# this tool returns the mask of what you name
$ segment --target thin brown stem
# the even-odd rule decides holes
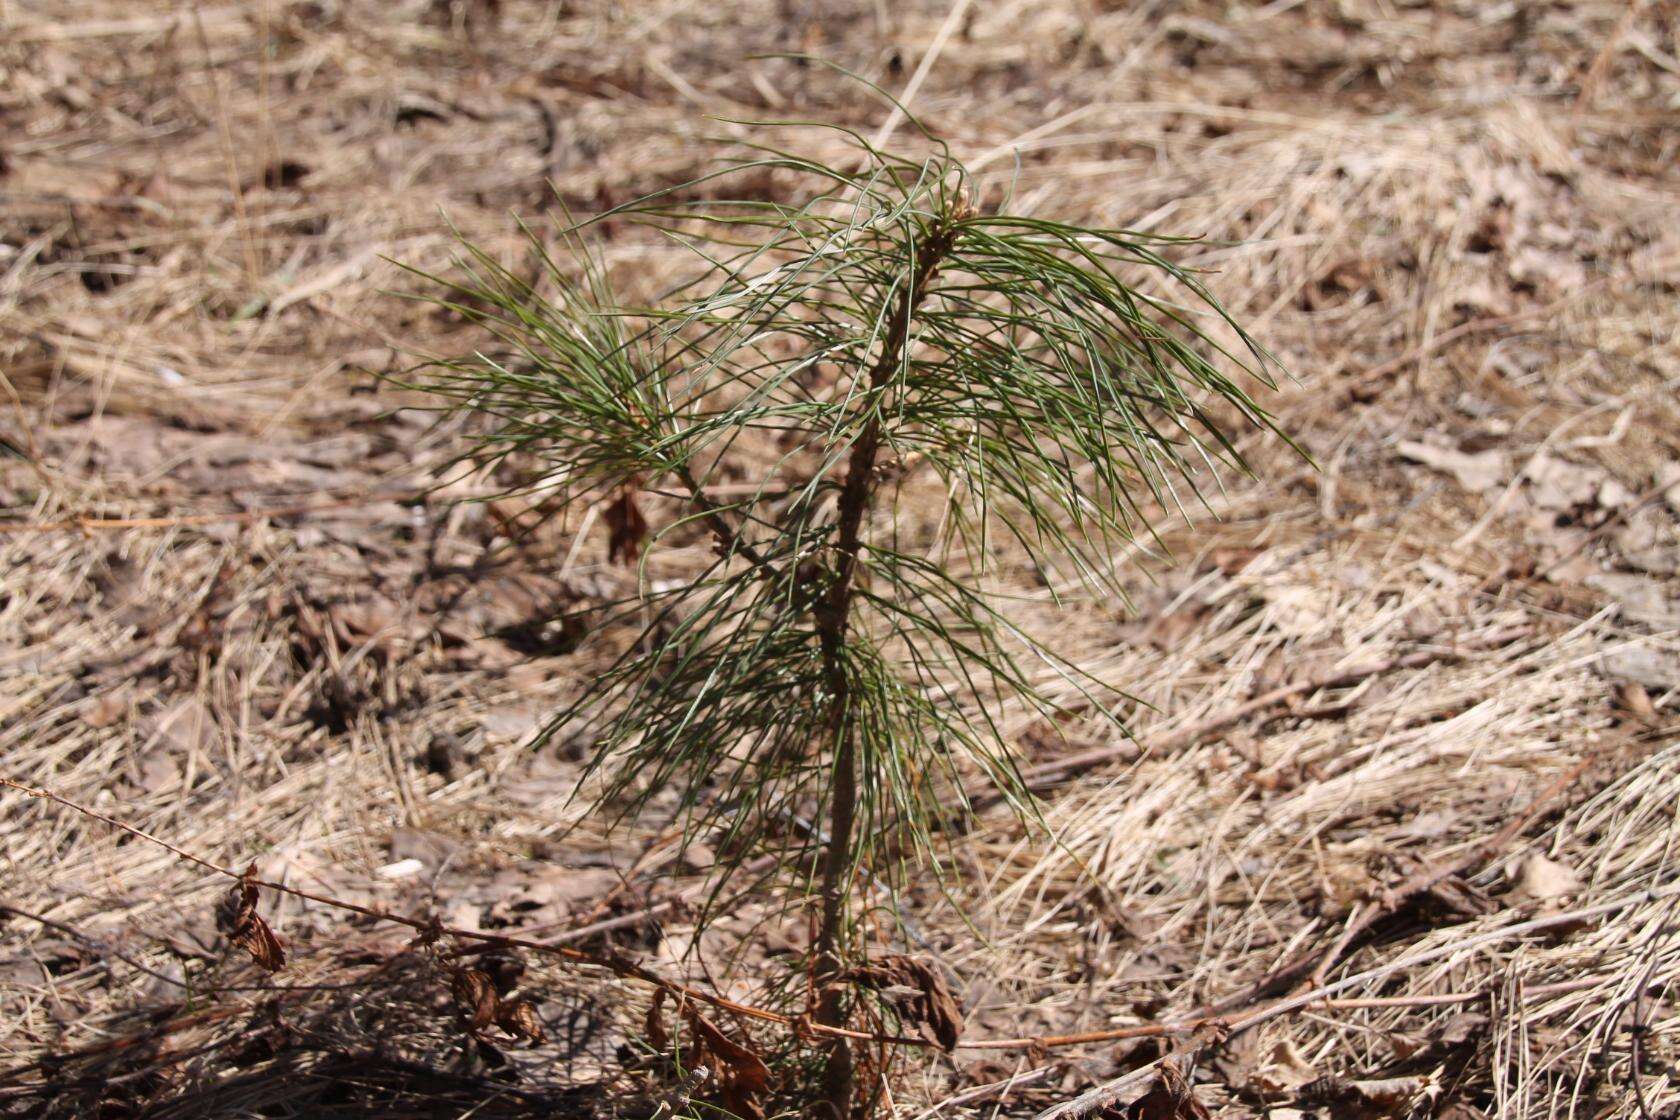
[[[726,555],[733,553],[739,554],[756,567],[769,570],[773,566],[745,537],[739,526],[731,524],[725,513],[725,507],[713,501],[685,463],[673,473],[687,491],[690,504],[700,510],[722,553]]]
[[[880,397],[901,364],[908,342],[912,319],[943,259],[951,251],[955,230],[946,219],[939,220],[915,249],[910,276],[897,294],[885,328],[882,350],[868,371],[863,407],[870,412],[853,444],[837,504],[836,563],[826,590],[814,609],[829,702],[828,735],[834,751],[834,781],[830,804],[829,835],[821,869],[821,918],[815,951],[816,977],[820,994],[814,1018],[819,1026],[842,1028],[846,1015],[844,993],[836,982],[841,971],[846,892],[858,800],[857,743],[851,721],[851,696],[845,649],[863,521],[872,499],[874,474],[882,440]],[[853,1090],[853,1062],[849,1040],[838,1036],[829,1043],[824,1078],[824,1095],[831,1120],[845,1120]]]

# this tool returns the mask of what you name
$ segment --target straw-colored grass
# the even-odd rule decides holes
[[[973,823],[961,876],[903,900],[908,951],[949,971],[966,1012],[965,1043],[1166,1022],[1244,993],[1302,952],[1340,948],[1316,979],[1328,996],[1199,1050],[1193,1091],[1216,1116],[1355,1115],[1363,1082],[1403,1080],[1393,1115],[1646,1118],[1680,1108],[1680,904],[1674,901],[1680,674],[1680,242],[1674,229],[1680,36],[1672,4],[1114,3],[369,3],[258,0],[236,5],[0,1],[0,372],[0,775],[75,799],[221,864],[362,904],[539,938],[640,910],[698,882],[709,853],[675,850],[657,820],[610,834],[568,801],[580,764],[572,745],[532,754],[520,742],[600,665],[601,645],[547,619],[630,586],[589,512],[546,522],[518,503],[450,504],[499,480],[465,479],[422,497],[462,445],[461,424],[412,412],[374,375],[473,344],[466,326],[387,293],[410,283],[385,258],[436,269],[450,250],[446,222],[519,262],[512,210],[592,209],[685,179],[737,128],[705,117],[809,116],[880,128],[880,105],[842,77],[749,52],[811,50],[903,91],[932,52],[913,105],[1018,211],[1218,239],[1197,257],[1217,294],[1298,377],[1270,401],[1320,469],[1267,442],[1209,510],[1164,511],[1172,560],[1140,551],[1123,577],[1134,600],[1055,609],[1045,586],[1022,576],[1020,621],[1136,698],[1133,748],[1092,722],[1007,727],[1029,766],[1108,747],[1106,760],[1044,787],[1054,846],[994,809]],[[436,968],[403,949],[411,934],[288,897],[264,900],[290,962],[271,978],[225,948],[213,912],[228,884],[67,809],[0,794],[0,1111],[24,1114],[245,1115],[568,1115],[678,1101],[671,1079],[618,1053],[644,1033],[646,987],[530,957],[522,986],[542,998],[549,1043],[467,1055]],[[1155,1041],[907,1056],[889,1102],[900,1116],[1032,1115],[1158,1056]],[[764,929],[746,902],[697,943],[684,910],[613,933],[620,952],[733,998],[756,999],[804,924]],[[1423,899],[1395,899],[1398,884],[1481,846],[1582,762],[1582,773],[1497,853]],[[630,228],[614,228],[601,250],[629,295],[657,292],[677,257]],[[1344,947],[1338,936],[1372,907],[1396,911]]]

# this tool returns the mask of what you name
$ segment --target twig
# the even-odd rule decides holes
[[[252,879],[254,886],[379,920],[405,926],[428,936],[446,936],[506,948],[518,948],[608,970],[624,978],[638,980],[670,993],[746,1017],[786,1025],[794,1023],[794,1017],[740,1003],[666,979],[641,966],[615,956],[604,955],[530,939],[442,925],[262,879]],[[167,850],[185,861],[235,881],[246,881],[241,873],[214,863],[122,821],[52,792],[0,776],[0,786],[12,788],[35,798],[49,800]],[[843,1033],[866,1039],[873,1036],[848,1031]]]
[[[1639,905],[1680,897],[1680,882],[1661,887],[1642,890],[1590,906],[1546,915],[1424,950],[1296,995],[1257,1007],[1244,1014],[1220,1020],[1203,1021],[1224,1027],[1208,1038],[1181,1046],[1174,1052],[1116,1079],[1100,1084],[1074,1098],[1037,1114],[1033,1120],[1072,1120],[1092,1114],[1122,1098],[1128,1091],[1156,1076],[1156,1069],[1163,1061],[1187,1059],[1212,1043],[1288,1014],[1324,1005],[1329,995],[1475,948],[1561,927],[1566,928]],[[1183,1027],[1192,1029],[1196,1019],[1180,1020]]]
[[[930,1106],[916,1116],[914,1120],[929,1120],[948,1108],[989,1099],[994,1096],[1000,1096],[1019,1086],[1029,1085],[1045,1079],[1060,1067],[1055,1064],[1047,1064],[1017,1073],[1004,1080],[978,1085],[948,1097]]]
[[[165,528],[230,523],[248,523],[274,518],[299,516],[390,501],[395,502],[412,500],[423,495],[425,490],[406,490],[370,494],[324,503],[311,503],[246,511],[118,519],[78,517],[47,522],[0,522],[0,535],[9,535],[73,530],[78,531]]]
[[[1267,692],[1181,730],[1160,737],[1151,743],[1147,751],[1155,755],[1184,749],[1255,714],[1296,697],[1328,689],[1345,688],[1389,672],[1457,661],[1469,653],[1500,648],[1532,632],[1532,627],[1524,625],[1498,629],[1449,650],[1417,650],[1377,662],[1326,673]],[[1116,744],[1078,752],[1041,765],[1024,769],[1019,778],[1023,788],[1037,792],[1108,761],[1136,759],[1146,752],[1137,741],[1129,739]],[[976,812],[1002,800],[1004,794],[994,789],[972,791],[969,800]]]
[[[429,937],[447,937],[476,942],[492,948],[516,948],[608,970],[623,978],[637,980],[681,998],[694,1000],[744,1017],[843,1039],[929,1048],[939,1044],[924,1038],[852,1030],[741,1003],[668,979],[616,955],[598,954],[533,939],[442,925],[262,879],[247,879],[241,873],[208,860],[118,819],[50,791],[0,776],[0,785],[39,799],[51,801],[171,852],[181,860],[236,881],[251,882],[257,887],[409,928]],[[958,1045],[1028,1049],[1045,1046],[1075,1045],[1088,1041],[1180,1033],[1182,1028],[1155,1023],[1084,1035],[985,1041]]]
[[[1251,1027],[1289,1013],[1323,1005],[1331,994],[1467,948],[1598,917],[1639,903],[1680,895],[1679,883],[1575,910],[1549,915],[1415,954],[1262,1006],[1245,992],[1247,1012],[1230,1018],[1231,1001],[1223,1001],[1182,1018],[1069,1035],[958,1041],[957,1048],[1043,1050],[1134,1038],[1192,1036],[1168,1058],[1196,1053],[1211,1039]],[[741,1016],[812,1033],[860,1041],[929,1048],[938,1044],[925,1038],[856,1031],[737,1002],[665,978],[617,956],[596,954],[526,938],[440,925],[257,878],[257,887],[414,929],[430,937],[446,936],[496,947],[516,948],[596,967]],[[39,799],[51,801],[167,850],[181,860],[236,881],[246,881],[242,875],[115,818],[53,792],[0,776],[0,785]],[[1040,1115],[1036,1120],[1065,1120],[1100,1108],[1144,1077],[1152,1075],[1157,1061]],[[1492,853],[1539,815],[1545,801],[1578,777],[1579,766],[1553,784],[1532,807],[1468,856],[1430,874],[1443,878]],[[1294,963],[1275,973],[1273,979],[1300,966]]]
[[[1217,1013],[1252,1004],[1305,979],[1321,979],[1351,944],[1370,929],[1444,881],[1486,863],[1551,808],[1554,801],[1573,786],[1595,759],[1588,757],[1566,771],[1545,787],[1525,811],[1508,821],[1498,832],[1456,859],[1431,865],[1409,878],[1380,901],[1357,910],[1336,942],[1329,947],[1310,950],[1276,969],[1249,988],[1207,1007],[1208,1012]]]

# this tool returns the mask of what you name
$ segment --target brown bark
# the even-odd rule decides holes
[[[953,230],[938,222],[916,250],[910,279],[897,295],[879,355],[869,369],[865,407],[872,410],[852,447],[837,506],[834,572],[814,611],[830,704],[827,732],[834,751],[834,784],[830,802],[829,833],[821,871],[821,917],[814,955],[819,996],[814,1018],[820,1026],[842,1027],[846,1017],[845,994],[836,980],[843,969],[842,947],[852,836],[856,821],[858,783],[855,734],[851,723],[851,694],[845,659],[845,643],[864,517],[869,507],[882,433],[878,398],[902,363],[914,312],[953,242]],[[853,1059],[849,1040],[839,1036],[828,1043],[822,1089],[828,1120],[847,1120],[853,1091]]]

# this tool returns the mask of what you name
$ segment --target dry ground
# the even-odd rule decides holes
[[[452,505],[466,485],[430,494],[462,432],[411,410],[376,376],[472,343],[463,325],[388,292],[411,285],[384,258],[436,267],[451,247],[443,215],[497,252],[517,253],[510,212],[589,211],[689,177],[731,117],[802,116],[877,127],[881,106],[833,74],[750,53],[808,50],[902,90],[932,50],[914,107],[1023,210],[1208,237],[1213,287],[1298,377],[1268,399],[1318,465],[1256,442],[1256,478],[1230,480],[1213,518],[1168,531],[1172,562],[1138,555],[1134,603],[1022,608],[1070,656],[1130,689],[1142,758],[1095,726],[1008,728],[1029,765],[1108,747],[1110,756],[1046,788],[1054,848],[995,809],[975,821],[967,876],[907,900],[917,952],[950,972],[967,1014],[966,1040],[1051,1035],[1161,1020],[1247,992],[1280,964],[1401,901],[1320,976],[1332,993],[1202,1052],[1193,1091],[1214,1116],[1673,1117],[1680,1106],[1679,750],[1680,483],[1680,17],[1674,4],[1281,0],[1262,5],[1044,0],[933,2],[485,2],[0,0],[0,513],[0,775],[78,800],[219,863],[368,905],[542,938],[638,909],[694,882],[709,858],[646,829],[573,829],[576,750],[521,748],[547,711],[599,663],[596,647],[553,618],[624,583],[597,523],[533,522],[518,503]],[[292,962],[271,979],[225,949],[212,915],[226,882],[80,814],[9,791],[0,797],[0,1112],[22,1116],[647,1115],[659,1079],[632,1066],[648,993],[591,970],[527,961],[550,1042],[467,1051],[433,965],[402,950],[410,932],[288,898],[266,907]],[[900,1116],[1033,1114],[1156,1055],[1155,1042],[975,1050],[905,1064],[890,1102]],[[745,906],[717,933],[738,957],[696,946],[682,914],[587,940],[751,998],[804,927],[754,931]],[[670,250],[622,232],[604,250],[627,287],[653,291],[674,267]],[[1459,859],[1468,865],[1430,892],[1398,899],[1399,883]]]

